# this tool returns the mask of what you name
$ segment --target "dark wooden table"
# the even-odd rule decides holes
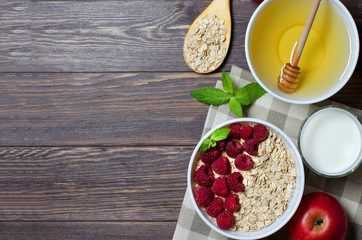
[[[200,137],[208,108],[190,97],[190,92],[201,87],[214,86],[222,71],[230,71],[232,64],[248,69],[244,51],[244,38],[247,24],[257,5],[249,0],[231,1],[233,26],[231,47],[225,63],[215,74],[199,75],[191,71],[184,62],[182,52],[183,40],[189,26],[202,10],[209,4],[210,0],[167,0],[61,1],[0,0],[0,239],[171,239],[173,234],[186,187],[186,169],[193,149]],[[362,109],[362,66],[360,61],[355,73],[346,86],[331,99]],[[355,19],[360,32],[362,32],[362,2],[358,0],[342,0]]]

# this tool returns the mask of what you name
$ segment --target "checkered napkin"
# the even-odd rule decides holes
[[[353,173],[344,178],[325,178],[315,174],[305,166],[305,178],[306,182],[304,193],[319,191],[328,193],[335,197],[342,205],[347,215],[349,222],[348,239],[362,239],[362,166]],[[265,120],[275,125],[284,131],[292,140],[297,145],[297,141],[299,129],[303,121],[308,115],[322,106],[329,105],[340,106],[355,113],[362,120],[362,110],[350,107],[331,101],[324,101],[317,104],[309,105],[296,105],[283,102],[273,97],[269,94],[265,94],[262,98],[259,99],[251,105],[243,108],[243,116]],[[206,225],[198,215],[193,206],[190,198],[189,189],[186,192],[174,234],[173,240],[222,240],[227,238],[219,234]],[[229,110],[228,104],[220,106],[210,106],[203,131],[203,135],[215,126],[226,121],[237,117]],[[250,72],[232,65],[230,76],[233,80],[235,86],[238,88],[251,82],[255,81]],[[288,239],[285,227],[266,239]],[[216,87],[222,88],[222,81],[217,81]]]

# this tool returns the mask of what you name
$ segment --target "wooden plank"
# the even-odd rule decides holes
[[[1,222],[0,225],[1,239],[7,239],[28,240],[32,239],[43,240],[62,240],[66,239],[71,240],[100,240],[118,240],[122,239],[127,240],[170,240],[172,238],[176,224],[176,222]]]
[[[17,0],[9,2],[0,1],[0,72],[83,72],[166,71],[191,71],[184,61],[182,51],[183,41],[189,27],[194,20],[210,2],[208,1],[90,1],[68,1],[50,2]],[[222,69],[230,69],[232,64],[237,64],[243,67],[247,67],[243,48],[244,44],[243,38],[247,23],[257,4],[250,1],[235,1],[233,5],[233,19],[235,26],[233,33],[232,49]]]
[[[208,109],[207,105],[198,102],[189,95],[192,91],[199,88],[215,86],[216,80],[221,78],[221,74],[212,74],[201,77],[194,73],[135,73],[63,74],[9,74],[0,74],[0,146],[61,146],[138,145],[195,145],[200,138]]]
[[[82,148],[0,148],[0,221],[84,221],[93,220],[116,221],[133,221],[137,220],[148,221],[173,221],[177,220],[186,188],[186,177],[188,164],[193,148],[189,147],[173,147],[107,148],[86,147]]]
[[[190,96],[191,91],[203,87],[212,87],[222,76],[218,73],[201,76],[194,73],[108,73],[86,74],[76,73],[72,74],[52,73],[2,73],[0,77],[0,146],[86,146],[177,145],[195,145],[200,138],[208,109],[207,105],[198,102]],[[362,101],[360,95],[360,79],[355,74],[349,83],[332,99],[362,109]]]
[[[362,109],[362,80],[361,82],[362,76],[362,72],[354,72],[354,73],[351,77],[351,78],[341,90],[330,98],[333,100],[359,109]],[[362,65],[358,64],[357,68],[362,69]]]

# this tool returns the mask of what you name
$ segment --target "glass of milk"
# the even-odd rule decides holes
[[[333,106],[328,106],[319,109],[306,118],[300,129],[298,143],[301,154],[306,165],[312,170],[318,174],[327,177],[340,177],[345,176],[357,169],[362,161],[362,124],[354,114],[342,108]]]

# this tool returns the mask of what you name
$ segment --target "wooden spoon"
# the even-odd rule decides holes
[[[195,30],[195,25],[198,21],[200,19],[205,18],[208,14],[212,14],[216,16],[219,20],[223,19],[225,21],[225,25],[227,29],[226,37],[225,41],[226,47],[226,52],[228,51],[230,43],[231,33],[231,21],[230,4],[230,0],[213,0],[211,4],[197,17],[190,27],[187,34],[185,38],[185,42],[188,38],[191,31]],[[213,70],[212,71],[209,67],[206,72],[200,72],[199,70],[191,68],[186,58],[185,53],[185,49],[183,53],[184,54],[184,58],[188,66],[194,71],[200,73],[209,73],[215,70],[221,65],[224,60],[224,59],[217,64]],[[226,53],[225,56],[227,55]]]
[[[297,46],[296,50],[293,54],[292,61],[284,65],[278,78],[278,85],[279,89],[287,93],[291,93],[295,92],[297,88],[299,83],[300,73],[300,68],[297,66],[299,61],[306,42],[308,36],[315,17],[320,4],[320,0],[314,0],[305,24]]]

